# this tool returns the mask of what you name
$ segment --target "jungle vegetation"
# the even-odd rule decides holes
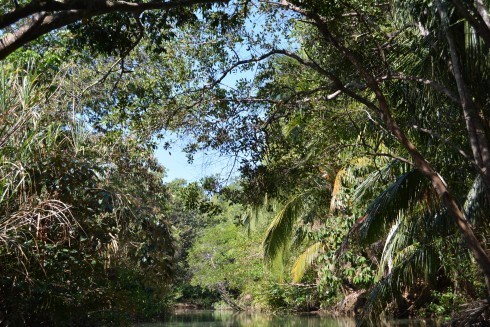
[[[167,1],[0,0],[0,325],[87,326],[117,324],[162,318],[175,303],[242,309],[305,311],[323,309],[356,315],[360,322],[382,315],[455,318],[455,323],[480,323],[489,317],[490,275],[489,235],[490,191],[490,21],[488,0],[395,0]],[[172,149],[169,133],[186,137],[189,161],[198,151],[210,151],[233,159],[239,177],[209,176],[198,182],[176,181],[164,183],[165,163],[159,163],[153,153],[159,144]]]

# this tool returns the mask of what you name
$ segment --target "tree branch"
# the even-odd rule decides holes
[[[200,4],[225,3],[229,0],[176,0],[167,2],[161,1],[153,1],[145,3],[138,3],[122,1],[98,0],[69,0],[65,2],[52,1],[32,1],[27,5],[19,7],[8,13],[0,16],[0,30],[26,19],[30,20],[12,33],[6,34],[0,41],[0,60],[4,59],[12,52],[31,41],[45,34],[80,20],[103,15],[110,13],[132,13],[139,14],[145,11],[152,10],[168,10],[176,8],[188,7]]]
[[[226,3],[226,0],[182,0],[166,1],[156,0],[144,3],[140,3],[124,1],[98,0],[75,0],[59,1],[50,0],[46,1],[32,1],[25,6],[21,6],[10,12],[0,16],[0,30],[34,14],[44,12],[66,12],[76,10],[87,11],[91,13],[90,17],[102,15],[115,12],[126,13],[139,13],[151,10],[167,10],[175,8],[188,7],[198,4],[215,3]]]

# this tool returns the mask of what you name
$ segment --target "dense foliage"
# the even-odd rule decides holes
[[[32,70],[5,63],[1,70],[2,136],[1,167],[2,181],[1,216],[1,235],[2,245],[0,252],[2,263],[1,290],[1,320],[8,325],[89,325],[96,321],[118,321],[122,319],[153,317],[167,310],[167,297],[172,271],[174,250],[168,224],[163,214],[166,206],[167,190],[161,180],[164,171],[152,158],[122,138],[110,144],[94,133],[78,114],[68,99],[59,98],[59,91],[41,83],[42,76]],[[137,307],[132,304],[134,298],[139,298]]]
[[[306,310],[331,308],[363,318],[385,315],[450,315],[464,302],[474,302],[458,322],[478,323],[489,315],[490,261],[488,250],[490,199],[490,21],[488,0],[380,1],[369,0],[240,2],[202,1],[92,1],[52,1],[1,1],[0,160],[0,321],[12,325],[90,325],[95,321],[110,323],[158,317],[174,302],[233,307],[237,311],[249,306],[270,310]],[[164,185],[164,170],[151,155],[158,142],[171,148],[167,132],[186,136],[189,159],[200,149],[233,157],[240,175],[232,184],[213,177],[194,184],[180,180]]]

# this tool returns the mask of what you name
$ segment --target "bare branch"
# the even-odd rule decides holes
[[[228,1],[220,0],[184,0],[164,1],[156,0],[144,3],[140,3],[125,1],[97,0],[78,0],[52,1],[31,1],[26,5],[17,7],[15,10],[0,16],[0,29],[2,29],[32,15],[44,12],[52,12],[50,13],[61,12],[80,11],[89,12],[91,17],[117,12],[124,13],[140,13],[151,10],[167,10],[175,8],[188,7],[198,4],[213,3],[225,3]]]

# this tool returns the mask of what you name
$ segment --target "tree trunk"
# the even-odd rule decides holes
[[[217,289],[221,296],[222,300],[226,303],[235,311],[244,311],[244,308],[243,308],[238,304],[235,301],[231,296],[228,291],[226,286],[226,282],[220,282],[216,284],[217,288]]]
[[[344,44],[341,40],[331,33],[327,24],[318,14],[295,6],[283,0],[284,4],[290,9],[311,18],[326,42],[338,50],[355,68],[360,76],[366,81],[367,88],[373,92],[377,103],[372,102],[344,88],[342,92],[364,104],[377,113],[388,129],[398,141],[407,151],[412,158],[414,164],[429,180],[454,220],[468,248],[475,259],[484,276],[487,290],[487,298],[490,299],[490,259],[483,247],[475,235],[472,228],[442,178],[424,157],[397,124],[391,114],[391,109],[389,103],[380,87],[379,83],[361,59]],[[465,116],[470,137],[471,142],[475,142],[476,150],[483,172],[482,176],[490,175],[490,171],[485,171],[485,162],[490,161],[490,155],[488,151],[488,141],[482,133],[482,127],[478,125],[478,121],[468,105],[464,110],[469,110]],[[321,72],[335,84],[339,84],[337,80],[325,70],[321,70]],[[435,1],[440,5],[439,0]],[[466,95],[465,100],[469,100]]]
[[[452,30],[462,23],[456,23],[449,27],[449,18],[443,5],[440,0],[437,0],[436,3],[448,44],[451,59],[450,66],[456,83],[470,144],[475,164],[480,168],[479,172],[482,177],[485,187],[487,200],[490,205],[490,147],[483,121],[479,115],[479,111],[473,99],[464,77],[461,60],[462,54],[457,45],[456,38]],[[465,38],[464,30],[460,38]],[[461,44],[464,46],[464,39]]]
[[[389,103],[375,78],[356,56],[353,52],[352,52],[330,33],[327,26],[323,24],[321,18],[317,18],[320,30],[324,35],[327,41],[340,51],[352,64],[366,81],[368,88],[372,90],[378,103],[377,109],[377,113],[388,129],[408,152],[413,159],[415,167],[421,171],[429,180],[449,212],[453,217],[464,240],[466,245],[475,259],[484,276],[487,290],[486,296],[490,300],[490,259],[483,247],[475,235],[472,228],[440,175],[435,170],[418,150],[415,145],[411,142],[392,117]],[[479,151],[483,164],[490,159],[488,151],[488,143],[482,142],[478,144],[480,151]],[[480,133],[478,124],[472,119],[470,124],[474,124],[471,131],[471,137],[476,137],[476,141],[480,141],[485,135]],[[487,175],[490,171],[483,170],[483,176]]]
[[[430,180],[432,185],[448,210],[454,219],[457,226],[464,240],[466,245],[471,252],[477,263],[483,273],[487,289],[487,298],[490,298],[490,259],[486,252],[477,238],[474,233],[471,226],[465,217],[451,193],[450,193],[446,184],[438,173],[432,167],[407,137],[392,118],[390,112],[387,102],[379,89],[378,100],[380,108],[385,114],[381,116],[388,128],[399,141],[404,148],[408,151],[412,158],[416,167]]]

